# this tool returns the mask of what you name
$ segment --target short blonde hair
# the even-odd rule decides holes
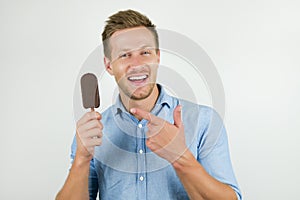
[[[150,31],[151,31],[154,37],[156,46],[156,49],[159,49],[159,45],[158,36],[156,29],[156,26],[151,22],[149,18],[142,14],[136,11],[128,9],[130,10],[120,11],[110,16],[106,22],[102,35],[102,39],[104,51],[105,56],[109,58],[110,58],[110,54],[109,39],[115,32],[120,30],[142,26],[146,27]]]

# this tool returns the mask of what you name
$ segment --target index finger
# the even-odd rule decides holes
[[[131,108],[130,111],[131,113],[136,115],[140,117],[149,121],[149,123],[153,123],[154,124],[158,123],[159,118],[149,112],[143,110],[138,108]]]
[[[88,122],[88,121],[97,119],[99,120],[101,119],[101,115],[100,113],[95,111],[93,111],[85,113],[81,119],[77,122],[77,125],[80,126]]]

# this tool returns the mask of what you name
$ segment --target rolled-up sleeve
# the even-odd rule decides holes
[[[236,193],[237,199],[241,200],[242,196],[237,182],[236,180],[231,162],[228,144],[228,140],[226,130],[220,117],[214,110],[211,110],[208,115],[207,126],[201,134],[198,149],[198,160],[210,175],[219,181],[230,186]]]

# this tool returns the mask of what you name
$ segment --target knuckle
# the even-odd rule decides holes
[[[98,137],[102,137],[103,134],[101,130],[98,130],[97,135]]]
[[[102,130],[103,129],[103,125],[100,121],[98,124],[99,124],[99,128]]]

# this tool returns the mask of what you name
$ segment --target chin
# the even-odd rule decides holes
[[[143,100],[150,96],[150,93],[146,94],[138,94],[136,95],[134,94],[130,96],[130,99],[135,100]]]
[[[138,88],[134,91],[129,94],[131,95],[127,95],[131,98],[129,99],[136,100],[141,100],[145,99],[149,97],[153,91],[154,87],[155,84],[150,84],[145,87]]]

